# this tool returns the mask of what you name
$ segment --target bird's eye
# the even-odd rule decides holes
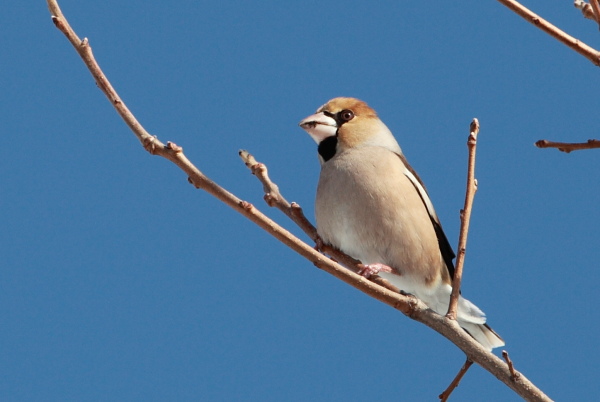
[[[344,122],[346,122],[352,120],[354,117],[354,113],[350,110],[346,109],[339,112],[339,118]]]

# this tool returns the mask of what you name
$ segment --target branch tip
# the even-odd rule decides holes
[[[239,150],[238,154],[246,166],[251,169],[253,165],[257,163],[255,159],[252,154],[251,154],[246,150],[241,149],[243,150]]]
[[[506,362],[508,366],[509,370],[511,374],[511,378],[513,381],[517,381],[520,377],[520,373],[515,370],[514,367],[513,363],[509,356],[507,351],[503,349],[502,354],[502,356]]]

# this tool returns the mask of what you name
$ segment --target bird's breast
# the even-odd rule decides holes
[[[318,232],[323,240],[365,263],[383,263],[390,266],[402,275],[415,275],[425,281],[437,279],[442,266],[440,253],[436,235],[424,204],[413,185],[404,173],[405,167],[398,155],[386,149],[374,147],[364,147],[345,151],[323,164],[317,191],[315,208]]]

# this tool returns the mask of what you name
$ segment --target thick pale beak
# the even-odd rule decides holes
[[[307,117],[298,124],[313,138],[318,145],[327,137],[335,136],[337,131],[337,122],[332,118],[327,116],[322,112],[320,112]]]

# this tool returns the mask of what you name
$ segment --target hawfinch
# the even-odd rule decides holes
[[[366,103],[357,99],[340,97],[331,100],[318,109],[316,113],[298,123],[317,142],[321,169],[316,198],[315,210],[318,233],[324,243],[331,245],[360,260],[367,267],[360,274],[367,276],[377,273],[403,291],[416,296],[434,311],[442,315],[447,312],[451,291],[451,282],[454,271],[454,253],[444,233],[431,201],[420,178],[408,163],[391,132]],[[505,345],[503,341],[486,323],[485,314],[467,299],[459,298],[457,321],[471,336],[489,350]]]

